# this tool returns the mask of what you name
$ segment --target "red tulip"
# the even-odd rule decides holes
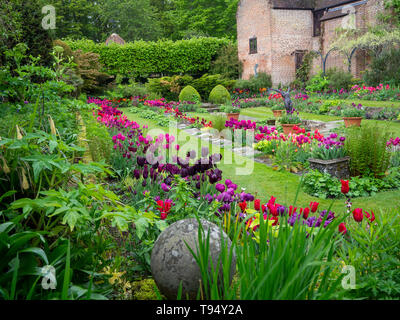
[[[278,217],[278,213],[277,208],[275,205],[271,205],[269,206],[270,212],[271,214],[276,217],[277,215]]]
[[[347,180],[341,180],[341,191],[343,194],[347,194],[349,191],[349,181]]]
[[[363,215],[362,210],[361,208],[357,208],[353,210],[353,217],[356,222],[361,222],[363,219]]]
[[[304,219],[307,219],[309,215],[310,209],[311,208],[306,207],[305,209],[304,207],[303,214]]]
[[[273,204],[271,205],[275,204],[276,197],[271,196],[270,200],[269,200],[268,204]]]
[[[290,205],[289,210],[289,216],[290,216],[294,213],[296,212],[297,208],[298,207],[292,207],[294,206]]]
[[[260,199],[255,199],[254,202],[254,209],[258,211],[260,210]]]
[[[262,212],[265,212],[267,207],[263,204],[262,206],[261,204]]]
[[[371,222],[373,222],[375,220],[375,216],[372,210],[371,213],[371,214],[365,211],[364,211],[366,218]]]
[[[244,201],[240,203],[239,204],[240,209],[241,207],[242,212],[244,212],[245,211],[247,207],[247,203]]]
[[[312,213],[315,213],[317,211],[319,204],[318,202],[310,202],[310,208]]]
[[[345,223],[341,223],[339,226],[339,232],[345,234],[346,234],[347,230],[346,225]]]

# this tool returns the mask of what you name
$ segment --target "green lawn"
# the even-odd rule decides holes
[[[347,99],[338,99],[341,101],[346,104],[350,104],[355,103],[356,105],[361,104],[366,107],[375,107],[380,108],[389,107],[400,108],[400,101],[375,101],[367,100]],[[321,99],[317,97],[313,97],[309,99],[312,101],[317,101]]]
[[[289,204],[293,201],[299,184],[300,178],[299,176],[286,172],[278,172],[267,166],[237,155],[233,155],[229,149],[220,149],[224,159],[233,159],[233,164],[227,164],[222,163],[217,166],[223,171],[223,179],[230,179],[240,187],[245,188],[245,191],[252,193],[266,202],[272,196],[277,197],[278,203]],[[358,198],[353,200],[353,207],[361,207],[367,210],[373,210],[377,212],[381,209],[392,208],[396,208],[400,206],[400,191],[392,191],[388,192],[383,192],[373,197],[363,198]],[[177,141],[180,145],[186,147],[181,149],[182,154],[188,149],[200,150],[199,139],[193,137],[178,129],[179,137],[188,142]],[[297,206],[304,206],[308,205],[310,201],[316,201],[320,203],[323,208],[327,208],[332,202],[332,200],[325,200],[309,196],[300,190]],[[140,118],[137,114],[134,114],[124,111],[128,118],[137,122],[142,125],[147,124],[150,129],[166,129],[158,126],[152,121]],[[333,203],[333,209],[337,212],[344,212],[344,200],[335,200]],[[252,169],[251,175],[240,175],[237,171],[246,167]],[[400,123],[398,125],[400,132]],[[249,108],[245,110],[251,111]],[[218,152],[217,148],[214,152]]]

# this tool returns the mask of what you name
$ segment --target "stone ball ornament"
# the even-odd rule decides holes
[[[151,256],[151,269],[153,277],[161,293],[168,299],[173,300],[177,298],[180,285],[182,281],[182,299],[190,298],[195,299],[199,291],[201,280],[202,279],[200,269],[193,255],[187,247],[187,244],[197,255],[198,245],[198,234],[199,224],[197,218],[191,218],[178,221],[172,224],[161,233],[157,239],[154,245]],[[206,240],[209,231],[209,252],[215,268],[218,267],[218,259],[221,253],[221,230],[219,226],[201,218],[201,224],[204,231],[203,239]],[[230,275],[230,281],[232,281],[236,266],[236,257],[233,251]],[[228,255],[230,251],[232,243],[228,236],[223,231],[224,245],[228,247]],[[222,265],[220,265],[220,278],[222,275]],[[211,270],[211,260],[210,262],[209,270]]]

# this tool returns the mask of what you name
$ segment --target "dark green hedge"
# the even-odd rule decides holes
[[[168,40],[153,42],[138,41],[121,45],[114,44],[107,46],[103,43],[97,44],[90,40],[77,40],[79,41],[66,40],[65,42],[74,50],[80,49],[86,52],[94,52],[100,54],[100,61],[104,66],[106,72],[115,75],[120,74],[125,76],[142,77],[146,78],[151,74],[161,74],[165,75],[182,74],[188,74],[197,75],[205,73],[210,69],[213,60],[221,47],[230,43],[230,40],[207,37],[175,41]]]

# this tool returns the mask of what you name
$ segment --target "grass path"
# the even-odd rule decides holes
[[[339,100],[344,103],[350,105],[353,103],[357,104],[355,105],[361,104],[365,107],[371,107],[380,108],[389,107],[396,108],[400,108],[400,101],[378,101],[368,100],[348,99],[330,99],[333,100]],[[317,101],[322,99],[324,100],[328,100],[325,98],[312,97],[308,100],[315,101]]]
[[[265,165],[232,153],[229,149],[220,149],[224,159],[229,158],[233,159],[233,164],[226,164],[222,163],[217,166],[223,171],[223,179],[230,179],[240,187],[245,188],[245,191],[252,193],[266,202],[272,195],[277,197],[277,201],[283,204],[290,204],[294,199],[300,180],[299,176],[286,172],[278,172]],[[353,207],[360,207],[377,212],[381,209],[400,207],[400,191],[391,191],[387,192],[382,192],[373,197],[361,198],[357,198],[353,200]],[[332,202],[332,200],[325,200],[309,196],[300,189],[297,206],[307,206],[310,201],[316,201],[320,203],[323,208],[327,208]],[[137,122],[141,125],[148,125],[150,129],[155,129],[166,130],[168,129],[156,125],[153,121],[141,118],[136,114],[123,110],[128,118]],[[198,138],[194,138],[182,130],[178,130],[178,137],[189,141],[185,143],[185,148],[190,148],[199,151],[201,147]],[[334,200],[333,206],[333,210],[337,212],[344,212],[344,199]],[[251,175],[238,175],[237,170],[244,167],[253,168]],[[182,142],[178,141],[182,146]]]

